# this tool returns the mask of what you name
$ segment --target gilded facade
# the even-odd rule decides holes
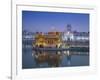
[[[36,34],[35,41],[35,46],[40,47],[55,47],[59,48],[61,46],[62,42],[61,37],[61,33],[59,32],[48,32],[47,34],[39,33]]]

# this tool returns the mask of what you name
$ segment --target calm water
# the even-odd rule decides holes
[[[89,57],[88,52],[68,52],[70,51],[66,52],[59,52],[61,53],[57,52],[59,53],[55,52],[51,51],[53,52],[42,52],[38,54],[38,52],[33,51],[31,46],[27,46],[22,49],[23,52],[22,53],[22,67],[23,69],[34,68],[40,68],[55,67],[64,67],[79,66],[89,66]],[[69,55],[66,53],[72,54],[68,56]],[[38,55],[36,55],[37,53]],[[36,57],[38,56],[38,58]]]

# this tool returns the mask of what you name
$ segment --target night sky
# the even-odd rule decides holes
[[[61,32],[65,31],[67,24],[71,24],[72,28],[72,30],[75,30],[81,32],[88,32],[89,30],[89,14],[79,13],[69,13],[53,12],[43,12],[27,11],[22,11],[22,24],[23,30],[26,30],[32,32],[39,32],[37,31],[41,32],[45,32],[52,31],[53,29],[57,31],[61,31]]]

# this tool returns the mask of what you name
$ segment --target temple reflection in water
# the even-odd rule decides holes
[[[46,67],[46,65],[49,67],[60,67],[61,65],[63,56],[65,56],[67,60],[67,63],[66,61],[67,65],[70,65],[71,63],[71,53],[70,55],[69,51],[64,52],[64,53],[52,51],[44,52],[40,52],[42,51],[34,52],[33,50],[32,56],[34,57],[36,64],[38,67],[42,65],[42,67]]]
[[[23,69],[30,68],[38,68],[55,67],[66,67],[71,66],[69,67],[74,66],[89,66],[89,32],[76,32],[71,30],[71,25],[68,25],[67,28],[68,29],[64,32],[54,31],[42,33],[44,32],[41,32],[31,33],[31,37],[30,34],[26,35],[28,34],[23,35],[22,44],[23,42],[22,48],[23,46],[22,52],[23,50],[22,58],[23,63],[22,61],[23,66],[22,64]]]

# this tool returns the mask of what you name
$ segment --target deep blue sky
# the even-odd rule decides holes
[[[71,24],[72,28],[72,30],[75,30],[81,32],[85,32],[89,31],[89,14],[77,13],[62,13],[58,12],[60,13],[54,12],[42,12],[26,11],[22,11],[22,24],[23,30],[27,30],[33,32],[39,31],[44,32],[52,31],[53,28],[57,30],[58,31],[65,31],[67,24]]]

